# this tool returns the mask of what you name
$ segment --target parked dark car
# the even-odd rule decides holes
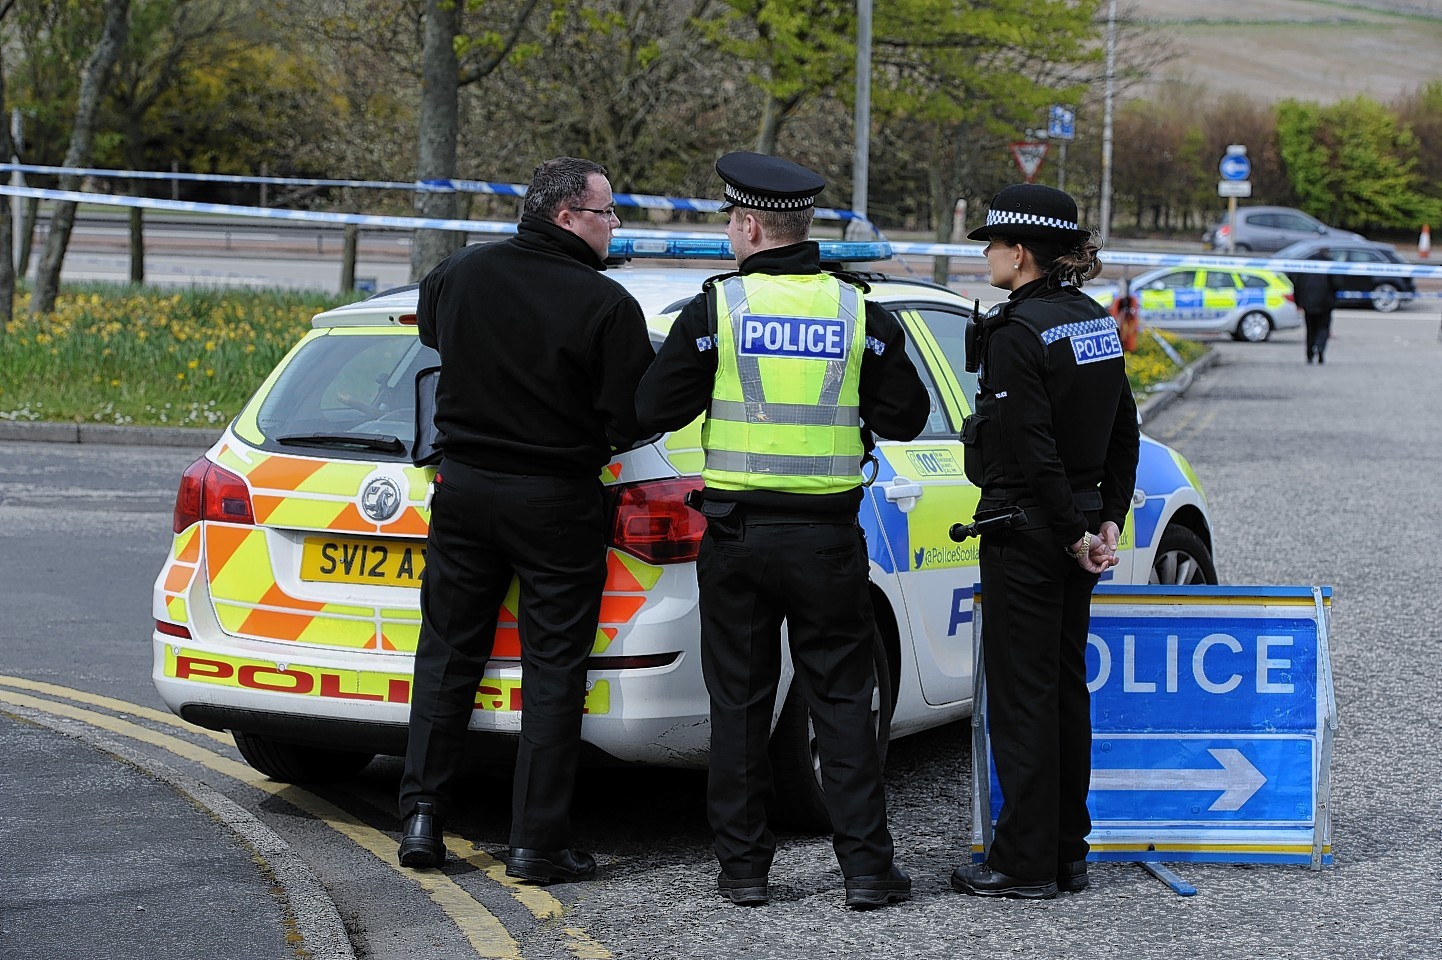
[[[1224,214],[1217,223],[1203,235],[1204,245],[1209,249],[1221,251],[1234,250],[1239,253],[1276,251],[1291,243],[1321,238],[1332,239],[1364,239],[1358,234],[1331,227],[1300,210],[1288,207],[1270,206],[1242,206],[1236,210],[1237,223],[1235,236],[1231,236],[1232,226]]]
[[[1360,307],[1369,304],[1378,312],[1395,312],[1405,303],[1415,298],[1416,288],[1411,277],[1378,275],[1348,275],[1338,274],[1333,276],[1336,293],[1334,307]],[[1320,249],[1328,250],[1333,260],[1346,263],[1378,263],[1405,264],[1392,245],[1375,241],[1317,238],[1291,244],[1274,253],[1275,258],[1297,260],[1313,259]]]

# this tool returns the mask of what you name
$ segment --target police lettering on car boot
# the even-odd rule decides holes
[[[1023,183],[1005,188],[993,199],[985,225],[968,236],[985,241],[990,282],[1011,295],[978,323],[967,363],[980,374],[976,410],[964,423],[965,471],[981,492],[974,528],[981,527],[980,567],[987,702],[994,758],[1004,800],[985,863],[961,865],[951,877],[954,889],[978,896],[1046,898],[1087,886],[1091,733],[1085,657],[1092,590],[1102,572],[1117,563],[1115,551],[1132,496],[1140,444],[1135,405],[1127,380],[1116,320],[1078,287],[1099,272],[1098,247],[1078,224],[1073,198],[1051,187]]]
[[[925,425],[930,399],[906,352],[903,328],[884,308],[865,302],[863,284],[822,271],[817,244],[808,239],[815,198],[825,186],[821,177],[795,163],[756,153],[731,153],[716,162],[725,187],[727,233],[740,270],[711,280],[680,314],[637,392],[637,417],[648,430],[676,430],[703,413],[704,489],[698,503],[709,524],[698,558],[703,673],[710,698],[711,741],[708,807],[720,869],[718,891],[735,904],[764,905],[775,843],[765,815],[772,784],[768,748],[781,665],[780,628],[785,620],[798,685],[811,709],[821,756],[824,790],[850,907],[862,910],[909,898],[911,879],[895,867],[872,717],[874,617],[867,589],[868,557],[857,518],[868,429],[886,438],[913,439]]]

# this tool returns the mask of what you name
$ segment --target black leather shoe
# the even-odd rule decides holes
[[[723,871],[718,876],[718,889],[722,896],[739,906],[762,906],[769,903],[768,880],[766,876],[736,879],[728,876]]]
[[[399,862],[402,866],[415,868],[440,867],[445,862],[446,852],[442,837],[443,833],[442,825],[435,811],[435,805],[430,802],[418,802],[410,816],[405,819],[398,851]]]
[[[893,865],[887,874],[850,877],[845,879],[846,907],[857,910],[869,910],[911,899],[912,883],[908,874]]]
[[[987,863],[962,865],[956,869],[951,878],[951,885],[957,891],[971,895],[987,897],[1004,897],[1022,899],[1050,899],[1056,896],[1059,887],[1054,879],[1034,880],[1016,878],[994,870]]]
[[[1059,891],[1064,892],[1081,892],[1089,887],[1089,878],[1087,861],[1080,860],[1058,865],[1056,884]]]
[[[568,849],[552,850],[543,850],[528,848],[511,848],[505,875],[542,884],[557,882],[575,882],[593,879],[597,862],[591,854]]]

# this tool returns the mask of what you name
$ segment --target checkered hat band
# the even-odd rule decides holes
[[[814,197],[798,198],[790,198],[764,197],[748,193],[728,184],[725,189],[725,198],[728,203],[751,208],[773,210],[788,210],[808,208],[814,205]]]
[[[1076,230],[1080,229],[1076,222],[1026,213],[992,209],[988,211],[987,226],[1012,225],[1040,226],[1066,230]]]

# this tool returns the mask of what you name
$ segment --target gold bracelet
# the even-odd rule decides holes
[[[1074,551],[1067,551],[1072,558],[1079,561],[1089,553],[1093,541],[1090,532],[1084,532],[1081,547]]]

